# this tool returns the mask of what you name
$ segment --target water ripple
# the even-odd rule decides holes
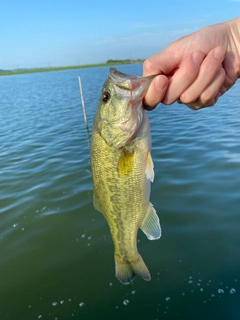
[[[102,84],[108,73],[108,67],[5,77],[0,77],[0,155],[0,267],[1,271],[0,306],[0,319],[34,319],[47,317],[68,319],[72,317],[96,319],[96,311],[100,317],[110,311],[109,318],[123,319],[127,308],[129,317],[135,318],[137,310],[142,317],[151,319],[164,318],[188,318],[189,300],[194,306],[195,319],[207,318],[210,310],[214,313],[216,309],[227,318],[236,319],[239,315],[239,279],[240,259],[239,253],[240,231],[239,216],[240,164],[239,140],[240,132],[239,83],[219,100],[218,106],[195,112],[182,105],[158,106],[150,115],[153,145],[152,154],[155,167],[155,180],[152,186],[151,200],[160,217],[163,233],[161,240],[149,243],[139,231],[139,249],[151,271],[153,280],[148,284],[137,278],[131,287],[120,286],[114,276],[113,249],[107,222],[93,207],[89,148],[79,95],[77,76],[81,73],[89,123],[91,127]],[[120,66],[121,71],[134,74],[141,74],[142,65]],[[149,305],[147,317],[145,306]]]

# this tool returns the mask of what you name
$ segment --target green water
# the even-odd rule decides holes
[[[240,319],[240,138],[239,83],[222,98],[216,107],[195,112],[182,105],[161,106],[149,114],[153,141],[152,155],[155,166],[155,179],[152,185],[151,200],[160,218],[163,234],[159,241],[149,241],[139,230],[138,239],[138,248],[152,275],[152,280],[148,283],[137,277],[130,285],[124,286],[115,278],[114,271],[113,246],[107,224],[102,215],[92,207],[92,185],[89,161],[89,150],[81,107],[77,76],[81,73],[89,123],[91,127],[102,84],[108,75],[108,67],[0,77],[0,84],[0,320],[51,319],[57,320],[78,319],[145,319],[149,320],[174,319]],[[141,74],[142,65],[125,65],[118,68],[122,73]]]

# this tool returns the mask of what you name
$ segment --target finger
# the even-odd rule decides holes
[[[204,90],[199,99],[203,105],[208,106],[212,101],[218,94],[225,80],[226,74],[224,69],[222,68],[220,68],[215,78],[208,87]]]
[[[220,96],[225,92],[225,87],[224,89],[223,84],[225,80],[226,75],[225,70],[221,68],[218,73],[214,80],[212,82],[205,90],[201,95],[198,100],[192,103],[185,104],[189,107],[194,110],[197,110],[205,107],[209,107],[214,105],[217,101]],[[182,101],[181,98],[180,96],[180,100]]]
[[[214,98],[209,106],[205,106],[201,104],[202,103],[196,101],[196,102],[190,104],[186,104],[189,108],[196,111],[197,110],[203,109],[214,105],[216,102],[216,101]]]
[[[183,92],[194,82],[198,75],[201,64],[204,58],[204,53],[200,51],[195,51],[184,58],[181,63],[179,67],[169,81],[169,86],[163,101],[164,104],[170,104],[176,101]]]
[[[175,69],[176,69],[179,64],[181,60],[182,56],[181,54],[176,55],[176,51],[174,50],[174,46],[169,45],[169,47],[145,60],[143,64],[143,76],[147,76],[155,74],[165,74],[165,75],[169,74]]]
[[[147,93],[144,98],[144,108],[147,110],[151,110],[155,108],[157,104],[159,104],[162,100],[164,96],[167,89],[168,83],[168,79],[167,77],[163,75],[158,75],[160,76],[156,76],[152,81],[147,92]]]
[[[192,103],[188,104],[186,104],[189,108],[193,110],[197,110],[213,106],[216,104],[220,95],[217,95],[217,96],[213,98],[213,99],[209,101],[207,105],[202,104],[199,100],[196,101]]]
[[[199,99],[199,98],[206,88],[213,82],[214,78],[216,78],[219,71],[222,67],[222,62],[224,58],[225,54],[225,49],[222,47],[217,47],[212,50],[211,50],[202,63],[200,69],[199,73],[196,79],[192,84],[191,86],[187,88],[187,90],[181,94],[181,98],[180,98],[183,103],[188,104],[193,102]]]

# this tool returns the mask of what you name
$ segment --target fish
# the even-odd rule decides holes
[[[91,154],[91,164],[94,190],[93,197],[93,203],[96,210],[102,213],[108,222],[114,245],[115,271],[117,279],[124,284],[129,284],[137,275],[148,281],[152,279],[149,271],[137,249],[137,233],[139,228],[145,233],[148,239],[152,240],[159,239],[161,235],[161,229],[158,215],[150,201],[150,185],[154,178],[154,167],[151,155],[151,138],[149,118],[143,107],[143,99],[154,76],[142,77],[125,74],[111,67],[109,75],[103,86],[99,103],[96,110],[92,131]]]

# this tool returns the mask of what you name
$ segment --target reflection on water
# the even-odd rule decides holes
[[[217,106],[195,112],[182,105],[160,106],[149,114],[153,139],[152,154],[155,166],[155,180],[152,186],[151,200],[160,217],[163,233],[162,239],[150,243],[140,230],[138,236],[139,242],[138,246],[151,272],[152,280],[148,283],[137,277],[130,286],[124,286],[116,280],[114,274],[113,245],[106,221],[93,207],[88,145],[79,92],[77,75],[81,74],[89,124],[91,127],[101,88],[108,73],[107,67],[0,77],[0,179],[0,319],[136,319],[213,319],[239,319],[240,275],[240,222],[239,210],[240,204],[240,160],[239,138],[240,134],[239,83],[220,99]],[[120,71],[132,74],[141,74],[141,65],[118,66]]]

